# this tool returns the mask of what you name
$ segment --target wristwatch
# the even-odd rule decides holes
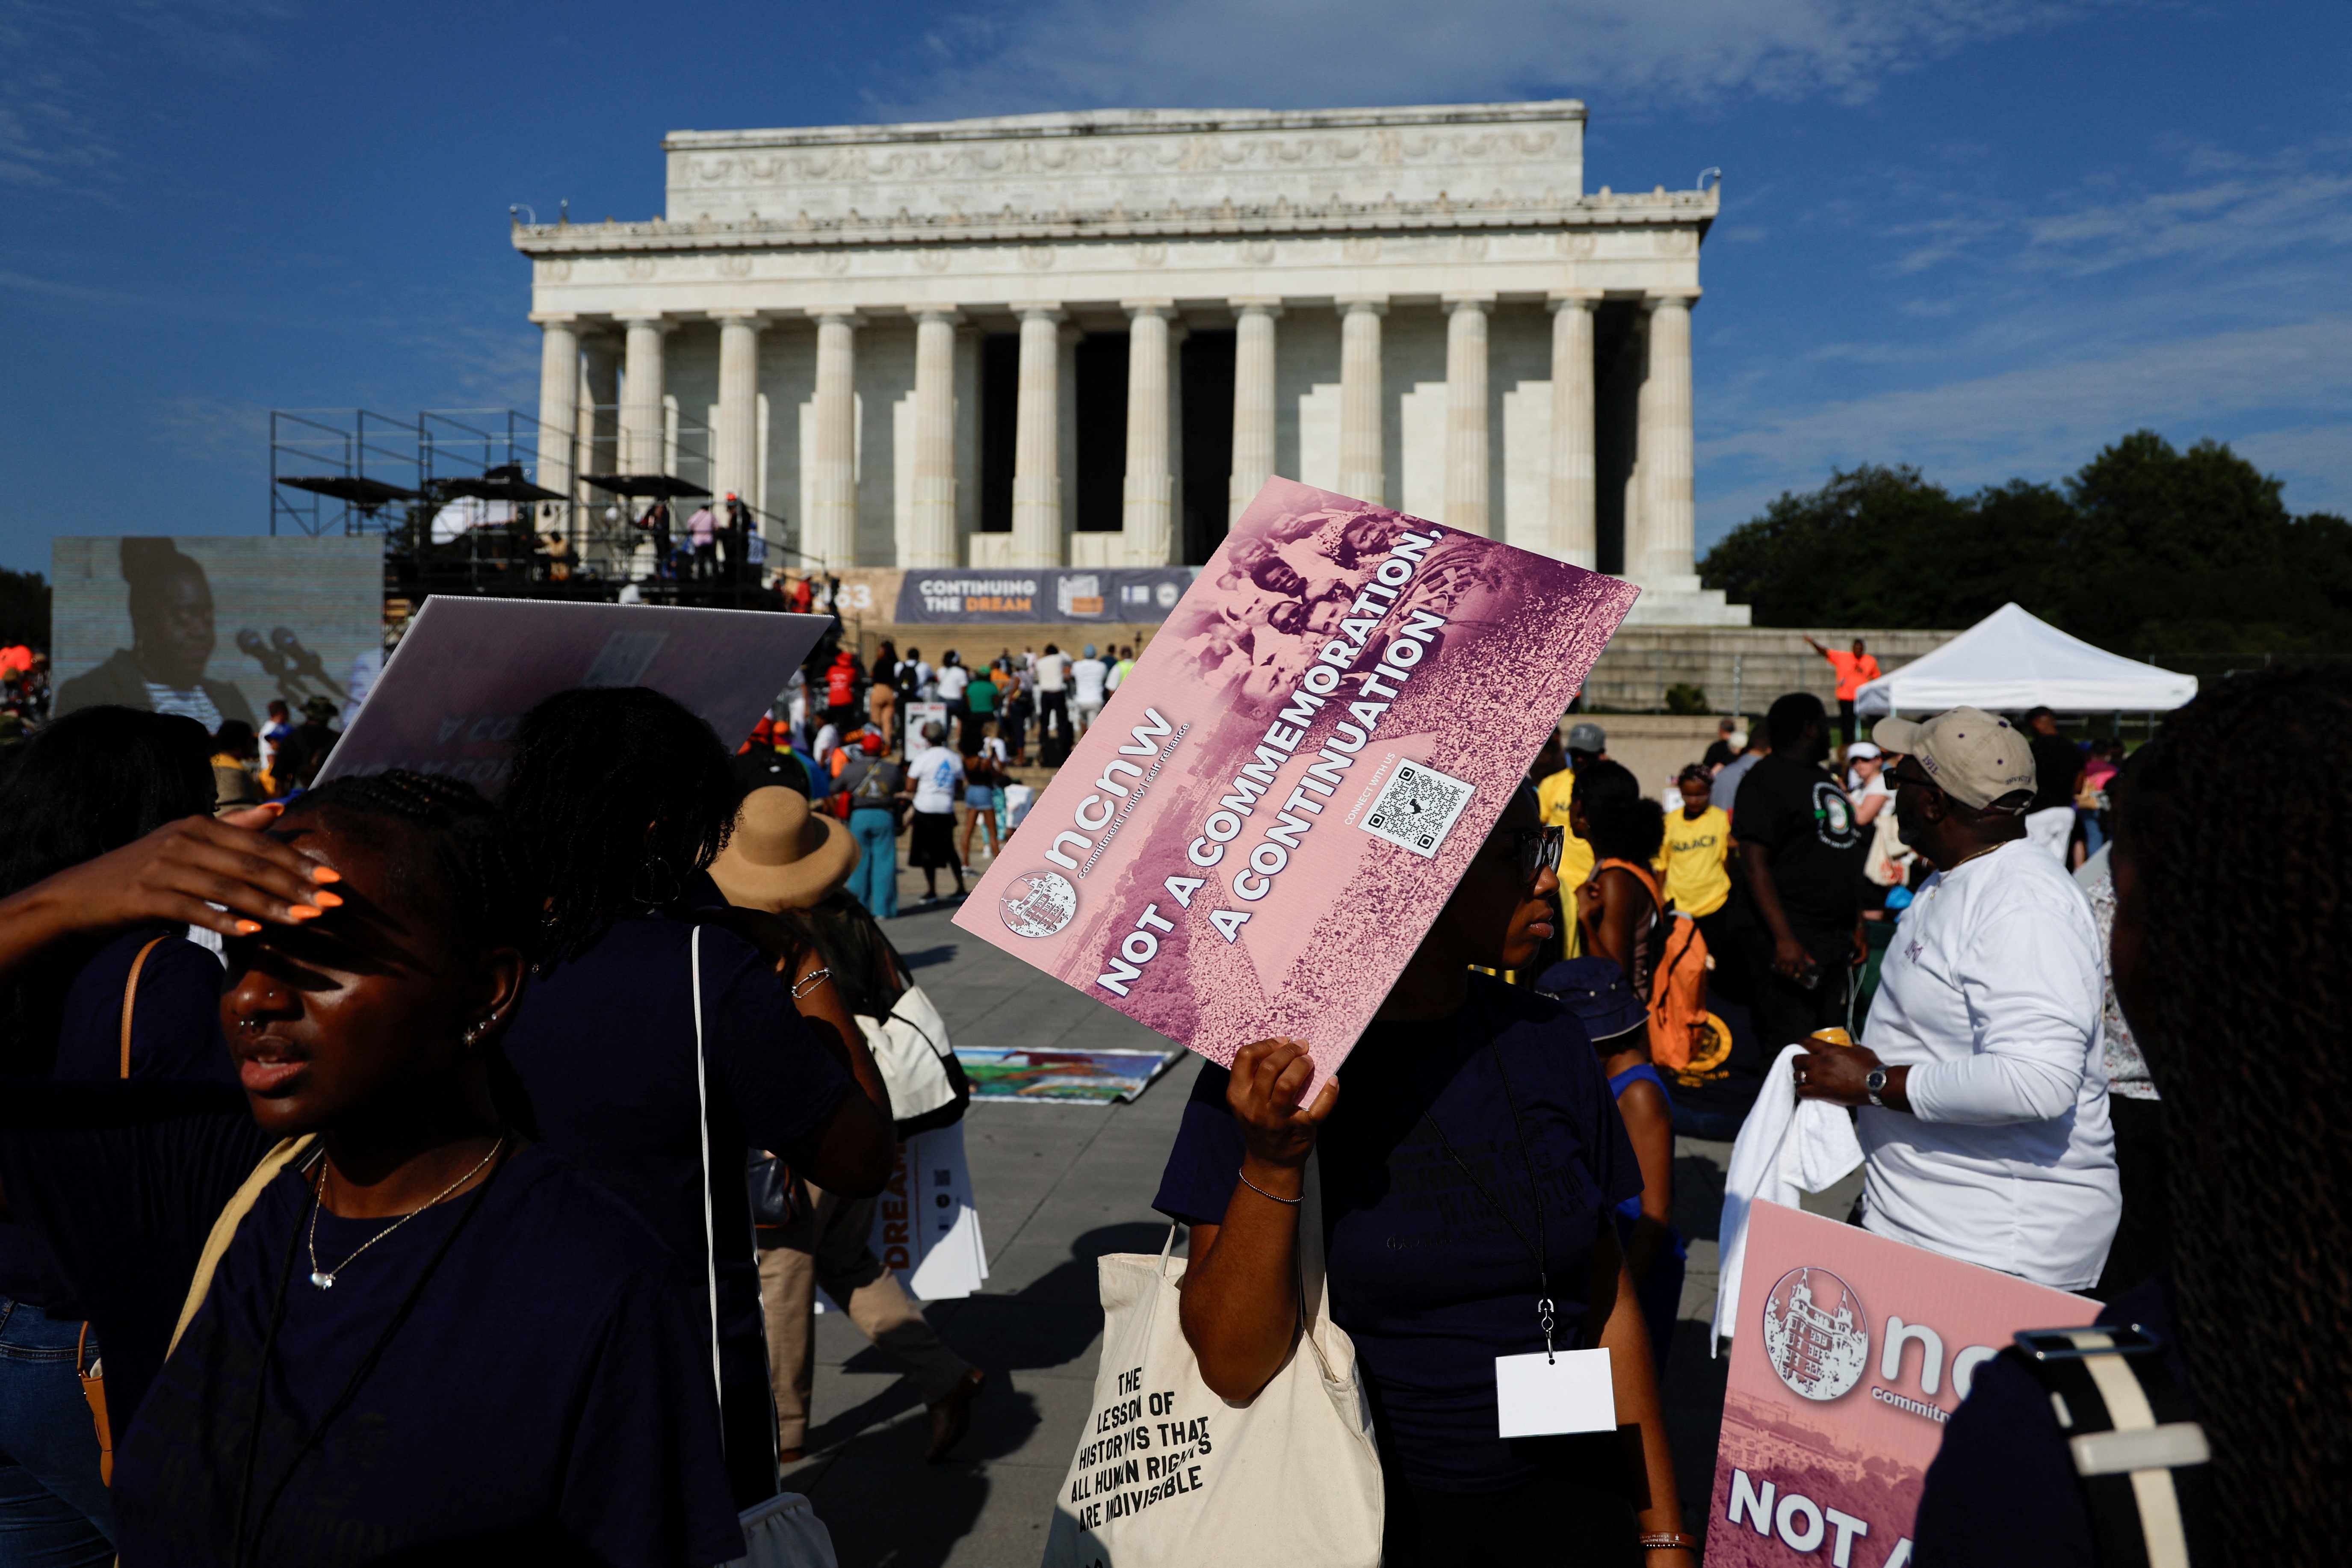
[[[1889,1079],[1889,1069],[1881,1066],[1869,1069],[1865,1076],[1864,1083],[1868,1101],[1873,1107],[1885,1108],[1882,1095],[1887,1087]]]

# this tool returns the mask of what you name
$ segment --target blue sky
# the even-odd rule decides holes
[[[661,210],[663,132],[1097,107],[1293,107],[1580,96],[1591,108],[1587,187],[1686,186],[1703,166],[1725,168],[1723,216],[1704,249],[1696,353],[1701,546],[1787,489],[1811,489],[1841,464],[1908,461],[1952,485],[2063,475],[2129,428],[2224,439],[2285,480],[2292,508],[2352,511],[2352,7],[2337,0],[2220,5],[2103,0],[1184,0],[964,5],[339,5],[305,0],[0,0],[0,564],[46,570],[52,532],[257,532],[266,528],[268,408],[534,405],[537,358],[525,266],[507,243],[509,203],[591,221]]]

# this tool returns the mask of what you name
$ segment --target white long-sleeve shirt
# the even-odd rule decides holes
[[[1859,1134],[1866,1155],[1865,1226],[1874,1232],[2063,1289],[2096,1283],[2121,1213],[2101,1046],[2102,952],[2090,907],[2057,862],[2023,839],[1978,857],[1925,884],[1896,931],[1862,1042],[1889,1066],[1907,1065],[1910,1113],[1864,1107]]]

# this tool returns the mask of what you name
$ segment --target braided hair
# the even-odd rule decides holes
[[[729,752],[707,722],[667,696],[646,688],[589,688],[561,692],[541,701],[525,717],[518,733],[513,771],[502,802],[533,890],[545,908],[545,963],[581,955],[603,939],[617,918],[634,910],[674,904],[685,896],[688,879],[707,868],[730,837],[743,792],[730,767]]]
[[[2132,1026],[2161,1089],[2169,1124],[2169,1185],[2179,1320],[2212,1447],[2217,1495],[2232,1500],[2225,1557],[2233,1564],[2333,1561],[2352,1523],[2352,1220],[2351,1197],[2327,1176],[2352,1117],[2352,1056],[2343,1048],[2344,1009],[2352,1000],[2352,831],[2343,784],[2352,767],[2352,693],[2312,669],[2280,666],[2209,688],[2127,764],[2116,794],[2118,850],[2133,870],[2128,920],[2139,937]]]
[[[401,770],[341,778],[307,792],[289,805],[281,821],[290,824],[317,816],[373,842],[387,829],[410,836],[416,852],[387,856],[392,898],[411,910],[428,910],[446,923],[455,947],[472,953],[509,946],[529,952],[538,923],[519,856],[500,812],[467,783]]]

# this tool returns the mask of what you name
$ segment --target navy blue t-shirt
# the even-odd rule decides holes
[[[695,1025],[688,955],[694,925],[650,912],[621,920],[593,950],[531,981],[505,1037],[505,1050],[527,1093],[537,1136],[639,1213],[698,1281],[706,1271],[703,1127],[698,1126]],[[824,1123],[853,1080],[803,1023],[765,955],[722,926],[704,924],[700,963],[709,1116],[709,1225],[716,1249],[722,1378],[731,1384],[767,1386],[756,1260],[745,1173],[749,1149],[782,1150]]]
[[[1372,1024],[1340,1070],[1340,1100],[1317,1142],[1332,1318],[1354,1341],[1386,1447],[1411,1484],[1450,1493],[1501,1490],[1537,1472],[1537,1455],[1498,1437],[1493,1358],[1542,1350],[1534,1242],[1538,1196],[1557,1348],[1580,1349],[1593,1247],[1612,1206],[1642,1190],[1639,1168],[1594,1051],[1575,1016],[1553,1000],[1473,974],[1470,1003],[1445,1021]],[[1245,1148],[1226,1104],[1227,1070],[1203,1064],[1153,1205],[1182,1224],[1222,1224]]]
[[[121,1550],[126,1563],[226,1563],[236,1516],[260,1352],[283,1279],[284,1315],[272,1355],[250,1507],[254,1514],[291,1469],[254,1562],[310,1565],[369,1563],[394,1552],[493,1538],[516,1560],[657,1565],[722,1562],[743,1552],[720,1458],[719,1415],[706,1363],[695,1355],[699,1300],[674,1259],[624,1206],[546,1150],[517,1152],[484,1186],[386,1233],[386,1221],[317,1217],[317,1253],[331,1268],[374,1236],[384,1236],[323,1291],[309,1283],[307,1177],[290,1170],[263,1192],[220,1264],[205,1302],[152,1388],[118,1451],[113,1488]],[[350,1402],[298,1464],[296,1457],[443,1242],[464,1226]]]
[[[107,1338],[108,1396],[118,1438],[112,1495],[125,1563],[227,1564],[261,1348],[282,1279],[287,1310],[271,1360],[253,1505],[290,1474],[257,1559],[262,1565],[368,1563],[413,1549],[423,1561],[707,1564],[740,1555],[704,1338],[705,1295],[638,1217],[551,1152],[531,1147],[513,1154],[484,1186],[399,1226],[319,1215],[317,1253],[338,1280],[326,1291],[310,1285],[306,1172],[288,1172],[261,1194],[215,1271],[212,1289],[175,1352],[155,1371],[215,1216],[269,1145],[236,1096],[206,1084],[0,1085],[0,1171],[12,1204],[56,1237],[59,1256]],[[438,1249],[462,1222],[464,1227],[346,1407],[297,1467],[293,1458]]]
[[[220,1025],[219,1009],[226,971],[219,955],[183,935],[186,928],[150,925],[129,931],[100,951],[79,974],[67,995],[53,1077],[60,1081],[107,1081],[120,1077],[121,1008],[131,965],[147,942],[162,936],[142,964],[132,1015],[131,1077],[237,1085],[237,1073]]]
[[[132,1016],[131,1078],[151,1080],[208,1081],[234,1087],[238,1079],[219,1025],[219,1001],[225,971],[217,955],[180,933],[186,928],[155,923],[134,928],[111,941],[86,963],[67,991],[51,1076],[55,1081],[109,1082],[121,1076],[121,1022],[131,964],[149,942],[157,941],[142,967]],[[16,1222],[0,1221],[0,1292],[62,1317],[84,1317],[41,1233]]]
[[[1914,1531],[1917,1568],[1969,1568],[1990,1563],[2008,1568],[2095,1568],[2098,1561],[2087,1498],[2043,1384],[2004,1356],[1986,1363],[1975,1373],[1968,1395],[1947,1424],[1937,1458],[1927,1473]],[[2196,1398],[2178,1330],[2171,1275],[2168,1269],[2118,1298],[2096,1316],[2098,1325],[2137,1324],[2159,1340],[2164,1367],[2194,1411]]]

